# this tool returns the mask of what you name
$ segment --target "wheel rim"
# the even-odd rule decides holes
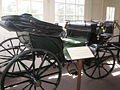
[[[36,51],[32,51],[34,52],[28,51],[27,51],[24,53],[23,53],[16,58],[15,57],[6,68],[2,76],[1,83],[1,90],[14,90],[17,86],[18,90],[49,90],[47,89],[51,90],[56,89],[56,88],[58,85],[60,81],[61,75],[61,66],[58,60],[55,55],[50,52],[42,51],[43,50],[38,50]],[[16,73],[16,70],[15,73],[12,72],[13,75],[11,77],[7,77],[9,76],[7,75],[11,73],[10,68],[15,64],[13,63],[18,62],[18,57],[25,56],[27,54],[31,55],[30,54],[30,53],[35,54],[36,58],[36,59],[29,61],[31,60],[27,60],[30,62],[29,66],[26,62],[25,64],[25,60],[19,60],[19,64],[21,65],[23,69],[20,71],[19,72],[21,73]],[[56,66],[54,69],[53,66]],[[9,82],[7,81],[10,80]],[[39,52],[39,56],[38,54]]]
[[[118,49],[117,54],[117,59],[119,63],[120,61],[120,51]]]
[[[115,59],[113,54],[112,51],[108,50],[110,49],[101,48],[96,52],[95,56],[96,57],[89,60],[91,60],[89,64],[90,65],[83,64],[83,70],[85,74],[89,77],[93,79],[100,79],[105,77],[109,75],[113,69],[115,64]]]
[[[26,50],[27,48],[21,43],[20,42],[18,38],[17,37],[15,38],[10,38],[6,40],[1,43],[0,44],[0,67],[1,73],[3,71],[5,67],[9,62],[10,61],[11,61],[13,57],[14,57],[20,53]]]

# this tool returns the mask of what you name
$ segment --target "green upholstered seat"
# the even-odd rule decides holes
[[[67,60],[71,59],[70,58],[69,53],[68,55],[67,48],[70,47],[74,47],[85,46],[87,42],[87,41],[79,39],[81,38],[68,37],[66,38],[62,38],[62,39],[64,43],[64,55]]]

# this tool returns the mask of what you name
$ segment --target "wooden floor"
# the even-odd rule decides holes
[[[120,90],[120,65],[118,64],[116,64],[114,69],[111,74],[103,79],[95,80],[88,77],[84,74],[82,76],[82,86],[81,90]],[[66,71],[66,69],[63,69],[63,74],[59,87],[58,86],[57,90],[76,90],[76,78],[72,76],[69,75]]]
[[[115,67],[111,74],[105,78],[103,79],[95,80],[88,77],[83,73],[82,75],[82,79],[81,90],[120,90],[120,65],[116,63]],[[58,87],[57,90],[76,90],[76,77],[74,76],[69,75],[67,71],[66,72],[66,68],[61,69],[63,70],[62,74],[62,78]],[[20,89],[16,87],[15,90],[20,90]],[[11,90],[10,88],[9,90]]]

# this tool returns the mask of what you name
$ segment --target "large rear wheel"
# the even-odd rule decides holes
[[[33,90],[56,90],[57,87],[60,81],[61,77],[61,64],[59,62],[57,57],[52,53],[48,51],[42,50],[29,50],[24,52],[12,59],[12,60],[7,66],[5,69],[3,75],[2,73],[1,84],[1,90]],[[13,67],[16,68],[18,67],[14,67],[14,64],[17,62],[19,64],[19,68],[14,70],[13,71]],[[34,54],[35,58],[31,60],[28,58],[32,55],[33,56]],[[29,57],[25,57],[28,56],[30,56]],[[12,74],[11,72],[12,69]],[[10,75],[11,74],[13,75]]]

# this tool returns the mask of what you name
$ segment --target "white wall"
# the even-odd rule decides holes
[[[94,20],[105,20],[106,18],[106,8],[107,6],[111,6],[115,7],[115,20],[119,20],[120,22],[120,0],[86,0],[85,11],[85,19]]]
[[[101,20],[101,19],[105,20],[106,18],[106,12],[105,14],[106,10],[106,7],[109,6],[115,6],[116,8],[116,14],[115,19],[120,21],[120,0],[85,0],[85,19],[90,20],[95,20],[93,19],[97,20]],[[55,4],[54,6],[55,0],[42,0],[44,1],[44,5],[42,6],[44,6],[43,15],[44,20],[50,22],[54,22],[55,18]],[[2,11],[1,8],[2,7],[1,2],[2,0],[0,0],[0,16]]]
[[[1,16],[2,12],[1,14],[2,10],[2,0],[0,0],[0,18]]]
[[[44,8],[43,12],[44,10],[43,15],[43,19],[46,21],[53,23],[55,20],[55,3],[54,5],[55,1],[56,0],[43,0],[44,2]]]
[[[85,11],[84,18],[86,20],[91,20],[92,16],[92,8],[91,10],[92,6],[92,0],[85,0],[85,8],[83,9],[85,9],[84,13]]]
[[[85,19],[90,20],[106,20],[106,8],[109,6],[115,7],[115,20],[118,20],[120,25],[120,0],[86,0],[85,11]],[[114,30],[114,35],[118,35],[119,34],[119,30],[117,29]],[[119,38],[114,38],[113,41],[117,41],[118,39]]]
[[[85,19],[90,20],[99,20],[103,19],[103,0],[86,0],[85,9]]]
[[[115,18],[113,19],[118,20],[120,21],[120,0],[104,0],[103,8],[104,6],[103,11],[103,19],[106,19],[106,9],[108,6],[113,7],[115,7]],[[114,31],[114,35],[118,35],[119,34],[119,30],[116,28]],[[118,39],[119,38],[114,38],[113,41],[117,41]],[[119,24],[120,24],[120,23],[119,22]]]
[[[104,0],[104,11],[103,9],[104,19],[106,15],[105,10],[106,12],[106,7],[108,6],[115,7],[115,20],[118,20],[119,19],[119,15],[120,11],[119,12],[120,8],[120,0]]]

